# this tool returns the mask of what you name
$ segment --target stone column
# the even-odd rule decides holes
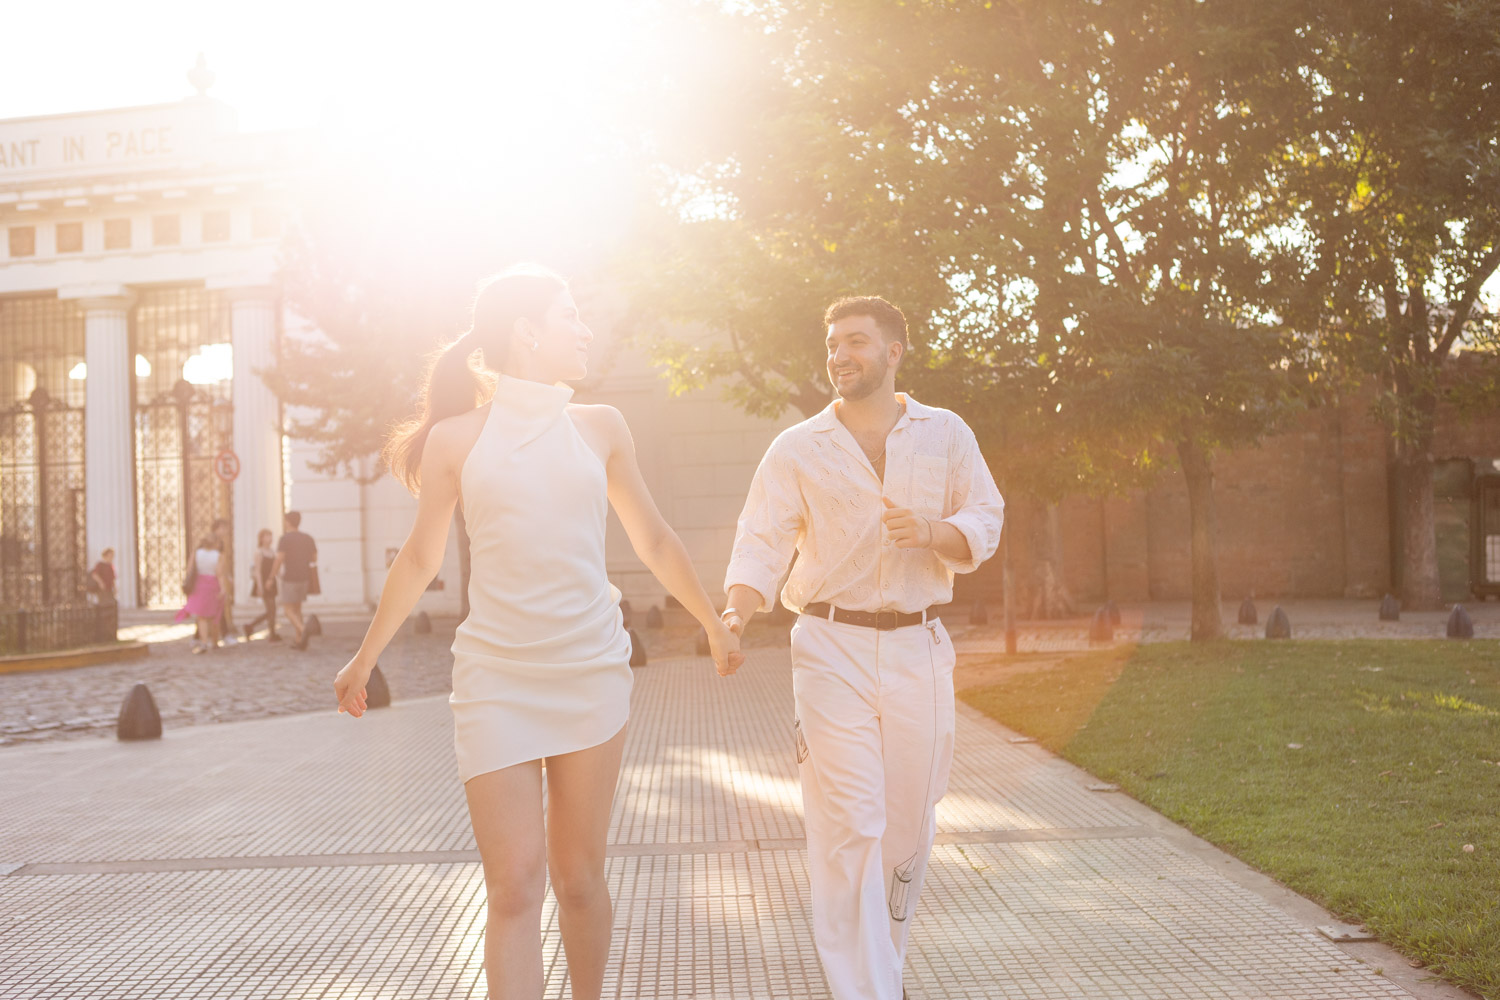
[[[103,548],[114,548],[118,602],[124,608],[137,607],[137,556],[133,467],[134,455],[132,400],[133,367],[128,325],[129,295],[120,294],[103,297],[84,297],[86,382],[85,389],[85,483],[87,566],[92,567]]]
[[[277,358],[277,301],[269,286],[230,289],[233,368],[232,385],[234,450],[240,461],[240,472],[232,487],[236,604],[251,608],[259,606],[259,600],[250,596],[256,537],[260,530],[270,528],[278,538],[282,532],[283,494],[282,424],[280,402],[256,372],[274,365]]]

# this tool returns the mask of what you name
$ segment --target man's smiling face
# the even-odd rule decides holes
[[[834,390],[842,399],[855,400],[867,397],[883,384],[891,367],[900,359],[902,349],[899,344],[887,341],[873,317],[862,315],[852,315],[834,321],[829,327],[826,340],[828,374]]]

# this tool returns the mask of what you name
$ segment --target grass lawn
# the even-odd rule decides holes
[[[1179,643],[1097,651],[960,694],[964,700],[1011,728],[1021,731],[1343,917],[1364,924],[1384,940],[1460,986],[1500,999],[1500,641],[1347,641]]]

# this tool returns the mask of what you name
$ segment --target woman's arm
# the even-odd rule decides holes
[[[441,568],[454,508],[459,496],[457,453],[463,442],[455,433],[460,428],[441,422],[433,427],[423,450],[418,510],[412,529],[389,570],[373,620],[358,651],[334,679],[339,710],[360,718],[366,707],[365,685],[379,656]]]
[[[724,676],[733,673],[744,660],[735,637],[720,619],[700,580],[680,539],[662,517],[640,473],[632,436],[622,415],[612,407],[601,406],[593,409],[601,431],[606,435],[610,448],[607,468],[609,500],[624,527],[636,554],[668,591],[707,631],[717,671]]]

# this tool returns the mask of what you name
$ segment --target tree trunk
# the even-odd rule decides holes
[[[1429,443],[1397,448],[1397,490],[1402,550],[1400,593],[1403,610],[1433,610],[1442,607],[1441,591],[1437,556],[1433,490],[1433,465]]]
[[[1220,587],[1217,566],[1217,517],[1213,486],[1212,460],[1207,451],[1195,439],[1187,438],[1177,443],[1177,449],[1187,484],[1190,505],[1192,581],[1192,612],[1191,637],[1193,641],[1210,641],[1223,637]]]

